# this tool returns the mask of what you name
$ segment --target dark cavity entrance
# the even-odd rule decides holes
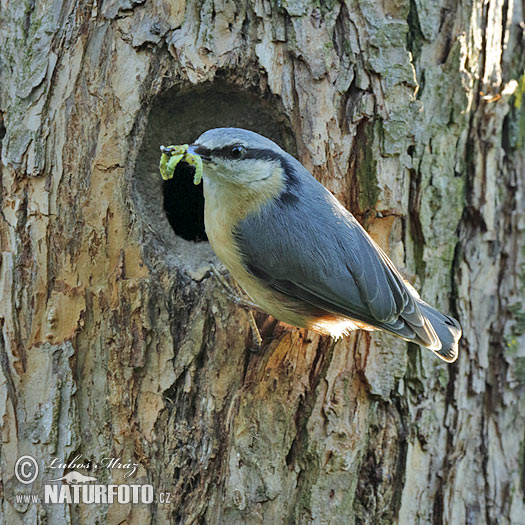
[[[215,83],[182,91],[173,89],[158,98],[154,103],[150,112],[144,138],[137,161],[135,187],[150,226],[155,230],[162,221],[155,220],[162,208],[170,225],[177,235],[187,240],[198,242],[207,240],[204,225],[204,203],[202,183],[198,186],[193,185],[193,168],[181,162],[177,167],[173,179],[163,182],[159,174],[160,145],[190,144],[206,130],[218,127],[241,127],[257,132],[273,140],[294,156],[296,152],[295,139],[284,119],[277,109],[279,105],[276,101],[270,101],[221,83]],[[159,193],[161,184],[163,197]]]

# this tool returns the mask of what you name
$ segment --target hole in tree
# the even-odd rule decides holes
[[[203,188],[202,183],[196,186],[193,183],[194,168],[184,163],[179,163],[175,171],[173,178],[162,183],[163,197],[163,208],[169,223],[172,228],[177,235],[187,240],[198,242],[207,240],[204,223],[204,205]]]
[[[202,183],[196,187],[193,183],[194,168],[180,162],[171,181],[162,181],[159,171],[160,145],[184,144],[191,143],[206,130],[218,127],[241,127],[257,132],[273,140],[291,154],[296,155],[295,140],[289,126],[278,110],[278,105],[275,100],[263,99],[251,93],[234,88],[221,81],[183,91],[173,89],[160,96],[154,103],[149,115],[145,133],[136,164],[135,193],[142,214],[152,230],[162,230],[167,224],[158,218],[162,209],[169,224],[178,237],[191,241],[199,242],[207,240],[204,225],[204,200]]]

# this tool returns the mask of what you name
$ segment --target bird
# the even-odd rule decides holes
[[[215,128],[202,133],[187,149],[187,158],[198,156],[202,169],[205,231],[212,248],[235,280],[257,306],[278,320],[294,326],[311,330],[337,339],[357,329],[384,331],[431,350],[440,358],[450,363],[456,361],[462,330],[457,320],[440,312],[422,300],[416,290],[403,278],[390,259],[353,216],[301,163],[271,140],[253,131],[237,128]]]

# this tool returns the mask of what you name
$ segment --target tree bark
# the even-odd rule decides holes
[[[2,523],[367,524],[519,524],[525,515],[525,306],[525,145],[524,4],[517,0],[404,0],[325,2],[294,0],[271,2],[132,0],[22,2],[6,0],[0,4],[0,110],[2,138],[0,242],[0,379]],[[357,332],[338,343],[258,317],[266,343],[260,353],[252,352],[248,314],[233,303],[209,269],[216,260],[199,227],[199,190],[186,185],[168,188],[184,213],[169,224],[162,207],[162,188],[158,171],[159,145],[189,142],[206,129],[220,126],[249,127],[274,139],[293,154],[351,210],[431,304],[460,319],[464,332],[458,362],[447,366],[428,351],[383,334]],[[45,483],[75,469],[51,469],[53,457],[66,462],[79,456],[95,465],[110,457],[140,464],[131,482],[153,485],[156,494],[170,493],[170,503],[93,505],[16,502],[18,493],[43,494]],[[40,472],[33,484],[23,485],[14,474],[16,460],[25,454],[36,458]],[[80,470],[103,484],[129,483],[125,469]]]

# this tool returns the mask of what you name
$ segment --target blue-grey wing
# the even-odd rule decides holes
[[[243,256],[246,268],[269,286],[292,297],[305,301],[317,307],[388,330],[428,346],[436,344],[436,335],[420,311],[416,301],[407,288],[402,278],[389,259],[373,241],[350,213],[321,185],[313,179],[306,181],[293,191],[285,193],[239,223],[235,235]]]

